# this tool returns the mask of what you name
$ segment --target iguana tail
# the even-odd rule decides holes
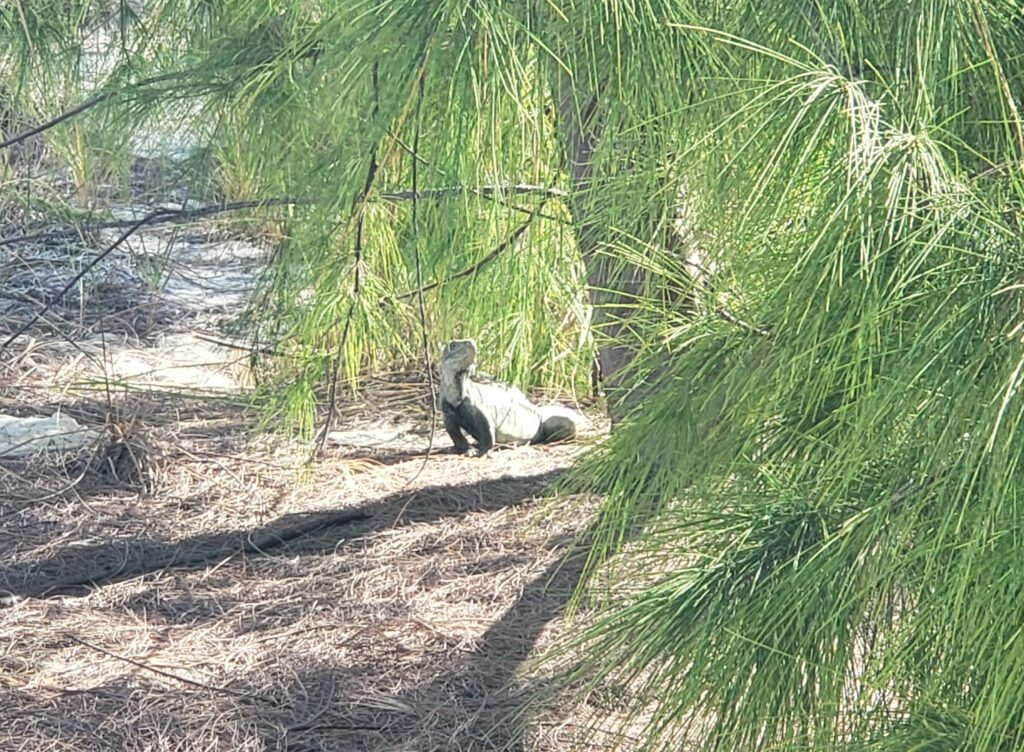
[[[576,438],[583,417],[571,409],[558,405],[538,406],[541,418],[541,425],[538,439],[536,443],[543,443],[572,440]]]

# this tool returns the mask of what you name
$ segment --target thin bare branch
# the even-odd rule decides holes
[[[50,129],[76,116],[116,97],[155,83],[183,77],[183,72],[174,72],[145,79],[125,88],[99,93],[45,122],[17,134],[5,140],[0,143],[0,150],[8,148]]]
[[[39,125],[16,134],[0,143],[0,149],[6,149],[11,147],[51,128],[73,117],[117,96],[122,92],[116,91],[109,91],[91,97],[80,104]]]
[[[151,226],[167,224],[184,223],[195,221],[222,213],[257,208],[264,208],[276,206],[309,205],[316,203],[313,199],[281,197],[281,198],[258,199],[207,205],[190,209],[160,209],[160,215],[146,224]],[[86,232],[107,229],[119,229],[133,226],[138,220],[132,219],[88,224],[56,230],[0,238],[0,247],[9,245],[81,235]]]
[[[0,354],[6,349],[58,303],[91,269],[108,256],[143,226],[164,215],[168,210],[157,210],[137,221],[115,241],[89,262],[39,311],[20,327],[0,345]]]
[[[193,687],[238,698],[244,700],[263,703],[277,707],[281,704],[277,700],[243,692],[227,687],[208,684],[151,666],[139,661],[118,654],[104,648],[81,639],[72,635],[67,635],[70,640],[89,649],[114,659],[155,674]]]
[[[771,332],[767,330],[747,322],[739,318],[724,307],[717,307],[715,310],[716,315],[721,319],[747,331],[766,337],[771,336]]]
[[[394,192],[382,192],[379,199],[394,202],[410,200],[440,199],[458,196],[466,192],[486,198],[508,195],[522,195],[526,194],[539,195],[549,198],[564,198],[569,195],[561,189],[539,185],[527,184],[516,184],[512,185],[470,186],[457,185],[419,190],[406,190]]]

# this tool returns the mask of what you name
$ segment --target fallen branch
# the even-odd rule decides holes
[[[274,699],[248,693],[222,686],[208,684],[151,666],[139,661],[118,654],[69,634],[66,636],[72,641],[94,651],[130,665],[166,678],[200,689],[225,695],[252,702],[260,702],[276,707],[280,707],[280,702]]]
[[[160,214],[146,224],[152,226],[175,223],[182,223],[194,221],[218,214],[249,209],[279,206],[308,205],[315,203],[313,199],[283,197],[281,198],[258,199],[207,205],[190,209],[173,209],[167,208],[156,210]],[[119,229],[132,226],[139,220],[119,220],[107,222],[88,224],[58,230],[0,238],[0,247],[14,244],[79,235],[85,232],[107,229]]]

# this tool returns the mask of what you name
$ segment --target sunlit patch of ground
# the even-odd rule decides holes
[[[553,506],[540,498],[605,428],[595,415],[593,431],[579,443],[496,451],[489,459],[472,459],[438,452],[451,445],[435,417],[434,454],[425,460],[430,428],[424,383],[379,383],[357,402],[345,404],[320,460],[307,466],[306,449],[255,432],[257,416],[230,400],[208,398],[246,392],[247,382],[236,351],[211,341],[226,304],[216,295],[192,294],[206,280],[240,283],[258,254],[202,254],[196,245],[157,245],[110,258],[124,267],[106,287],[82,288],[77,299],[62,301],[9,350],[0,366],[0,413],[27,416],[63,412],[102,434],[100,441],[75,453],[0,458],[0,749],[125,750],[485,750],[508,745],[520,723],[527,661],[563,629],[563,610],[579,572],[579,561],[563,559],[592,517],[593,500],[567,496]],[[72,273],[51,253],[43,263],[25,248],[0,280],[0,291],[16,286],[3,323],[10,332],[39,308],[39,279]],[[564,750],[586,714],[565,713],[531,717],[522,750]],[[157,294],[138,284],[137,259],[157,254],[176,282]],[[217,258],[233,272],[218,278]],[[110,376],[117,387],[108,393],[100,384]]]
[[[160,486],[151,498],[114,487],[90,487],[89,479],[49,499],[39,500],[39,490],[59,486],[57,468],[5,462],[7,488],[0,509],[0,584],[13,604],[0,611],[0,714],[9,721],[0,732],[0,747],[39,749],[489,749],[509,740],[511,729],[503,718],[519,708],[517,673],[546,629],[556,628],[573,580],[573,567],[551,581],[553,569],[586,519],[583,501],[567,500],[565,509],[531,525],[538,498],[582,449],[578,446],[512,449],[483,460],[438,454],[425,463],[413,454],[425,438],[397,421],[379,427],[376,460],[359,448],[336,446],[307,473],[297,466],[302,457],[248,447],[243,434],[249,415],[214,416],[199,408],[176,422],[151,429],[162,467]]]

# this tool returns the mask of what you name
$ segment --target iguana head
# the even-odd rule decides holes
[[[463,401],[464,375],[473,371],[477,352],[475,341],[471,339],[453,340],[443,347],[440,362],[442,397],[452,405],[459,405]]]
[[[477,356],[477,349],[475,341],[471,339],[451,340],[443,349],[441,356],[441,365],[443,369],[455,372],[467,370],[474,364]]]

